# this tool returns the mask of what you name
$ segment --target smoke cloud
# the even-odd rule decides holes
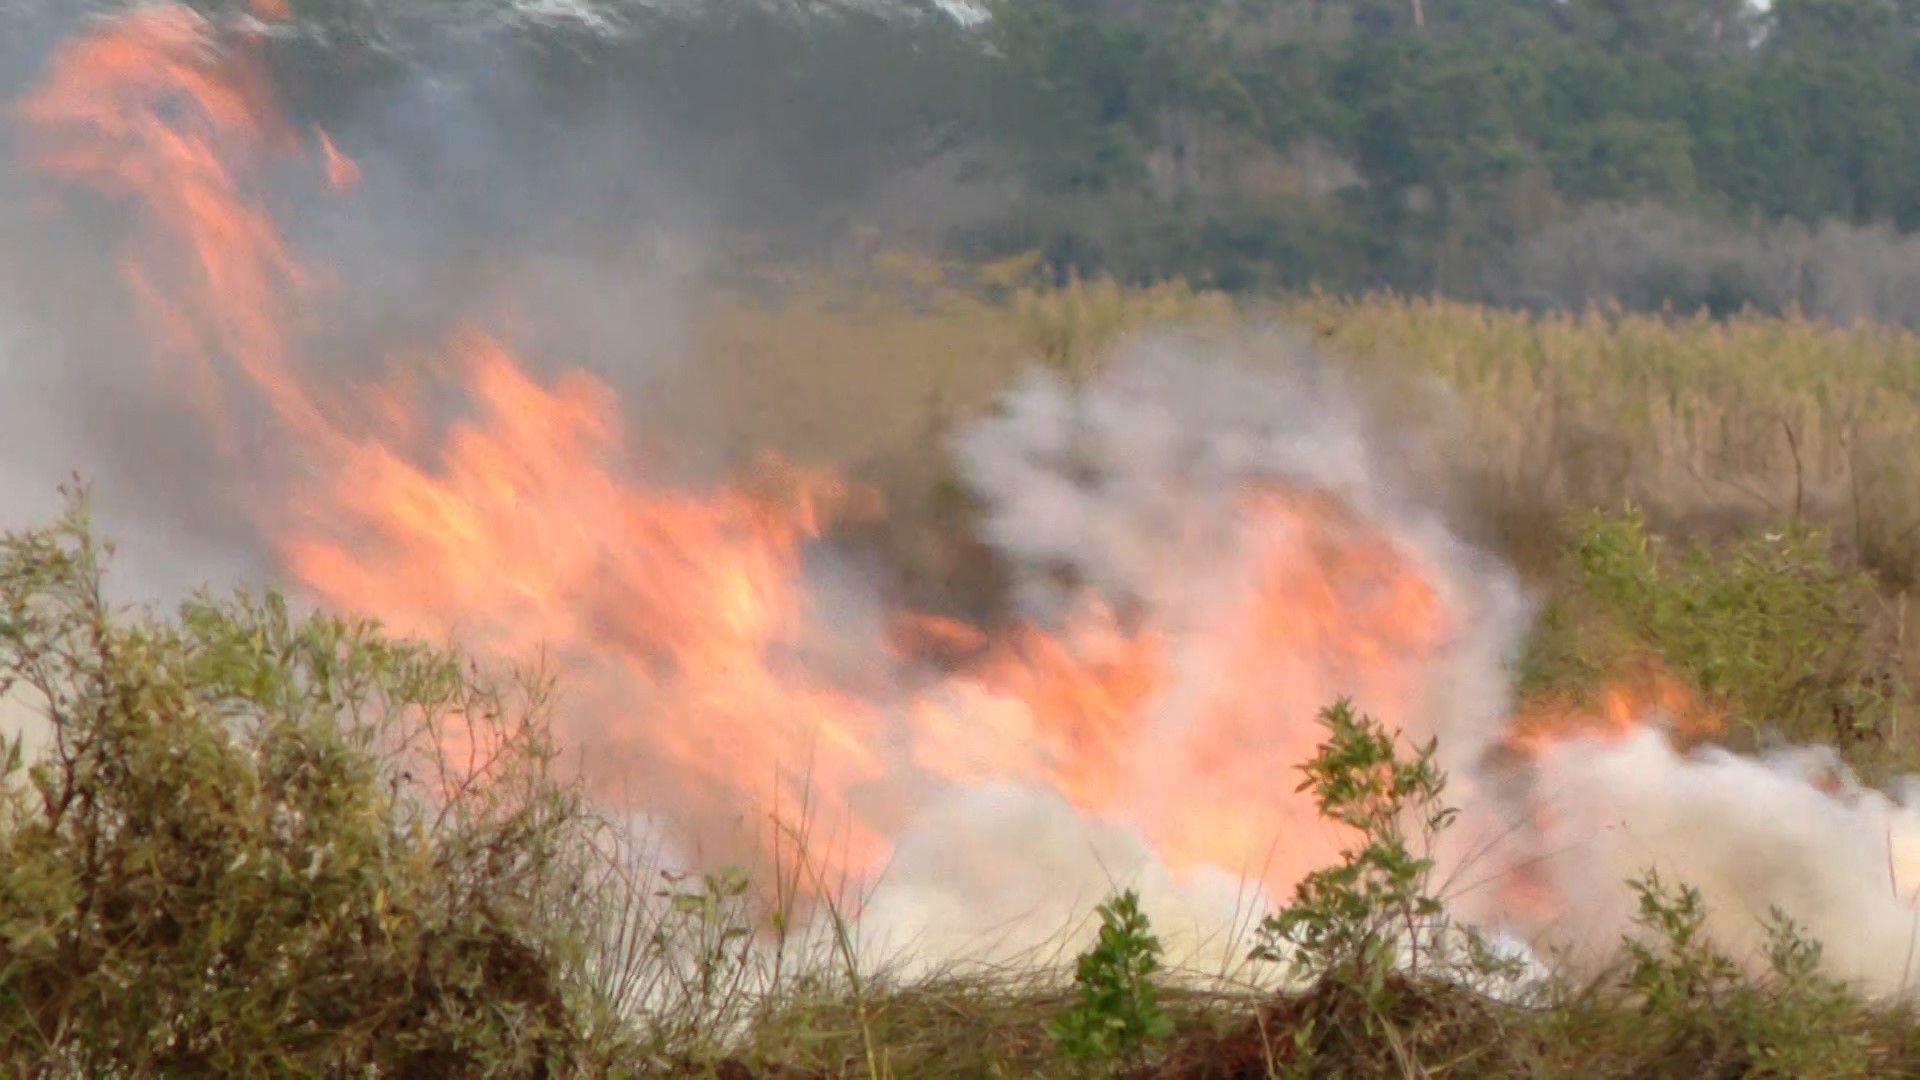
[[[1541,764],[1538,780],[1552,821],[1535,839],[1543,868],[1568,904],[1537,932],[1537,947],[1563,957],[1578,971],[1606,961],[1615,943],[1633,930],[1634,898],[1620,883],[1654,870],[1668,885],[1698,888],[1709,914],[1708,933],[1736,959],[1753,964],[1765,955],[1767,922],[1777,909],[1823,945],[1828,971],[1875,994],[1905,993],[1920,973],[1920,916],[1913,901],[1920,892],[1920,813],[1881,793],[1860,788],[1829,755],[1802,748],[1754,759],[1711,748],[1687,757],[1675,752],[1658,728],[1648,728],[1615,745],[1598,746],[1574,742],[1554,747]],[[1838,778],[1837,791],[1815,786],[1822,773]]]

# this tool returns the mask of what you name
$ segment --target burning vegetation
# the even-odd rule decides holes
[[[634,1069],[683,1067],[687,1053],[780,1038],[798,1003],[773,993],[796,941],[826,942],[806,963],[852,1014],[865,1045],[821,1072],[889,1072],[875,1044],[916,1012],[983,1007],[963,964],[1029,961],[1124,876],[1141,892],[1109,907],[1081,985],[1117,979],[1125,1030],[1167,1036],[1129,958],[1162,948],[1243,977],[1242,911],[1372,896],[1364,933],[1340,923],[1309,944],[1350,943],[1312,993],[1257,1006],[1266,1062],[1418,1072],[1385,1051],[1399,1022],[1464,1040],[1498,1039],[1507,1005],[1380,959],[1421,954],[1425,921],[1453,922],[1579,972],[1619,961],[1622,934],[1664,932],[1677,954],[1632,953],[1635,988],[1673,1046],[1738,1043],[1684,1010],[1734,1001],[1744,954],[1670,994],[1683,965],[1756,943],[1739,919],[1773,906],[1828,943],[1823,967],[1775,958],[1801,1020],[1858,1026],[1880,1020],[1845,993],[1900,994],[1914,967],[1905,868],[1920,838],[1911,812],[1836,767],[1688,750],[1727,738],[1738,696],[1653,654],[1625,657],[1582,688],[1515,695],[1512,669],[1535,611],[1516,573],[1461,539],[1417,458],[1432,445],[1373,414],[1353,380],[1283,333],[1157,333],[1127,339],[1092,372],[1035,370],[953,440],[953,456],[1009,588],[1000,618],[969,621],[898,604],[880,566],[827,574],[843,522],[886,513],[855,479],[764,455],[750,476],[697,482],[645,452],[612,385],[585,369],[542,375],[481,318],[450,328],[428,359],[399,348],[367,378],[334,379],[318,327],[355,287],[298,256],[275,222],[284,189],[349,200],[366,177],[324,130],[301,131],[280,113],[257,50],[280,4],[229,25],[168,5],[133,9],[66,42],[16,114],[29,167],[55,190],[82,191],[133,209],[119,266],[166,384],[226,458],[285,585],[304,602],[369,615],[405,638],[453,637],[488,672],[543,656],[565,690],[546,737],[463,684],[459,667],[402,650],[406,692],[352,665],[395,647],[276,609],[192,609],[184,631],[109,631],[90,548],[79,530],[11,542],[7,597],[18,614],[53,607],[85,616],[71,625],[17,619],[9,678],[39,692],[66,742],[8,818],[12,865],[113,846],[131,880],[159,793],[112,821],[73,816],[74,782],[112,783],[117,759],[186,738],[246,794],[165,819],[174,845],[206,814],[208,852],[242,842],[250,813],[285,864],[259,902],[300,904],[270,785],[299,783],[306,738],[344,755],[311,764],[406,827],[403,866],[366,836],[368,865],[385,868],[370,901],[325,871],[333,841],[316,835],[306,878],[346,897],[313,925],[361,943],[299,970],[316,987],[367,964],[383,991],[334,1016],[295,979],[247,1023],[293,1023],[284,1061],[240,1045],[222,995],[251,995],[246,950],[299,930],[306,908],[238,928],[178,923],[244,866],[204,863],[145,920],[77,878],[78,923],[7,939],[33,977],[9,985],[25,1013],[6,1045],[76,1069],[380,1069],[523,1075],[589,1070],[592,1054],[631,1054]],[[145,1057],[74,1043],[76,1019],[127,1034],[144,1018],[64,997],[61,982],[142,964],[187,938],[205,944],[210,983],[173,986]],[[629,863],[571,863],[547,844],[584,839],[595,816],[645,821],[660,860],[703,883],[655,890]],[[1173,1075],[1256,1075],[1242,1031],[1214,1044],[1199,1035],[1217,998],[1173,996],[1187,1042],[1131,1067]],[[855,947],[912,952],[897,968],[924,978],[864,989]],[[581,881],[629,899],[625,925],[584,922]],[[693,1019],[639,1049],[608,1034],[649,1014]],[[539,1037],[518,1044],[487,1021],[479,985]],[[320,793],[286,820],[366,825]],[[1117,1059],[1098,1015],[1055,1036]],[[1698,888],[1678,896],[1625,886],[1647,865]],[[1482,1072],[1546,1056],[1526,1034]],[[237,745],[214,722],[228,711],[251,718]],[[672,976],[633,981],[652,949]],[[548,919],[598,959],[572,960]],[[33,901],[54,912],[69,897],[51,885]],[[381,699],[372,735],[359,693]],[[114,952],[108,928],[149,952]],[[77,706],[61,679],[91,680]],[[457,895],[428,904],[438,874]]]

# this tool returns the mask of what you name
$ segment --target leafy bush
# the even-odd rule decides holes
[[[632,942],[641,952],[627,968],[648,973],[652,981],[628,996],[634,1006],[650,1010],[650,1041],[657,1057],[666,1058],[709,1049],[725,1034],[724,1027],[737,1021],[750,991],[747,951],[751,940],[750,884],[744,870],[731,866],[689,882],[682,875],[662,872],[665,885],[654,897],[667,901],[657,916],[643,920],[644,940]]]
[[[1767,976],[1754,980],[1704,935],[1706,912],[1699,893],[1688,886],[1670,889],[1652,872],[1631,884],[1640,901],[1636,922],[1645,934],[1625,940],[1625,988],[1634,996],[1656,1054],[1701,1072],[1776,1077],[1857,1077],[1871,1074],[1863,1037],[1856,1024],[1862,1007],[1846,987],[1820,973],[1821,946],[1803,937],[1799,927],[1776,908],[1766,921],[1769,943]]]
[[[1395,750],[1396,737],[1371,717],[1357,714],[1345,699],[1320,712],[1329,737],[1305,766],[1301,790],[1314,789],[1322,816],[1351,828],[1356,836],[1337,865],[1308,874],[1296,887],[1292,905],[1263,919],[1255,958],[1289,961],[1295,974],[1314,982],[1280,1017],[1290,1043],[1284,1055],[1303,1075],[1369,1075],[1372,1068],[1414,1076],[1426,1055],[1450,1058],[1457,1067],[1490,1051],[1485,1038],[1496,1021],[1474,985],[1519,988],[1520,962],[1497,951],[1474,929],[1451,927],[1431,886],[1433,859],[1417,852],[1411,830],[1418,829],[1421,852],[1451,823],[1456,813],[1441,803],[1445,778],[1433,761],[1437,744],[1431,741],[1406,761]],[[1507,1051],[1497,1044],[1490,1049],[1498,1057]]]
[[[37,710],[51,729],[49,747],[29,765],[20,740],[9,745],[0,823],[0,1057],[79,1075],[552,1075],[571,1071],[607,1032],[582,1023],[594,997],[579,966],[580,861],[592,823],[578,789],[555,778],[544,682],[528,678],[509,694],[451,654],[386,639],[373,624],[321,615],[296,619],[279,596],[192,600],[173,621],[112,612],[102,595],[103,551],[92,539],[82,498],[55,528],[7,535],[0,544],[0,688]]]
[[[1904,688],[1897,654],[1878,618],[1875,590],[1868,575],[1838,566],[1825,534],[1790,523],[1775,532],[1757,532],[1723,549],[1696,542],[1669,556],[1632,506],[1622,515],[1590,514],[1568,549],[1570,590],[1549,611],[1522,665],[1523,682],[1534,686],[1593,677],[1618,668],[1635,653],[1649,653],[1755,731],[1767,726],[1797,741],[1816,740],[1846,748],[1881,744]]]
[[[1331,978],[1363,988],[1370,1002],[1381,994],[1388,974],[1399,968],[1402,949],[1410,950],[1408,964],[1417,972],[1422,948],[1443,907],[1426,889],[1433,862],[1410,849],[1405,824],[1414,817],[1429,838],[1450,823],[1455,813],[1438,802],[1445,780],[1433,761],[1436,744],[1428,743],[1410,763],[1398,760],[1392,736],[1372,718],[1357,715],[1344,699],[1319,714],[1330,735],[1313,759],[1301,767],[1306,777],[1298,790],[1313,789],[1322,816],[1356,831],[1356,844],[1344,851],[1340,864],[1308,874],[1297,887],[1293,904],[1263,920],[1260,956],[1274,960],[1286,955],[1300,974]]]
[[[1046,1028],[1068,1059],[1089,1063],[1108,1063],[1137,1057],[1146,1045],[1173,1034],[1173,1023],[1159,1006],[1152,976],[1158,970],[1161,945],[1139,907],[1137,893],[1127,889],[1098,908],[1102,925],[1096,942],[1077,959],[1076,971],[1077,1000],[1073,1006],[1052,1020]]]

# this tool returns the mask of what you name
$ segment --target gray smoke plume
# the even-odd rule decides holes
[[[999,949],[1038,948],[1114,886],[1138,883],[1147,909],[1193,966],[1218,971],[1244,957],[1246,916],[1284,898],[1297,877],[1334,859],[1340,840],[1298,787],[1298,769],[1320,740],[1317,711],[1346,696],[1413,740],[1439,736],[1442,762],[1469,798],[1478,761],[1503,732],[1509,704],[1506,664],[1524,630],[1528,603],[1509,571],[1455,539],[1443,516],[1433,426],[1394,426],[1378,398],[1297,336],[1273,329],[1168,329],[1123,340],[1086,382],[1035,370],[955,442],[955,460],[982,503],[981,533],[1009,565],[1020,613],[1097,655],[1100,636],[1075,631],[1088,607],[1126,613],[1164,638],[1167,674],[1120,750],[1117,794],[1109,805],[1082,811],[1049,791],[1000,784],[952,794],[912,824],[869,916],[894,937],[932,945],[932,956],[991,940]],[[1288,535],[1300,522],[1264,516],[1247,501],[1260,492],[1329,497],[1361,527],[1390,538],[1399,571],[1428,584],[1448,621],[1442,637],[1414,653],[1357,659],[1319,638],[1324,611],[1274,612],[1303,623],[1303,635],[1276,644],[1254,629],[1267,558],[1274,554],[1320,571],[1313,535]],[[954,708],[996,735],[1022,730],[1020,707],[975,690]],[[1500,828],[1492,807],[1473,827]],[[1352,619],[1396,618],[1355,608]],[[1360,624],[1362,634],[1395,628]]]

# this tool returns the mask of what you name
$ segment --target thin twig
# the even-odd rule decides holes
[[[1787,418],[1783,414],[1779,419],[1786,436],[1794,464],[1795,474],[1795,492],[1793,510],[1793,521],[1797,524],[1802,520],[1804,500],[1804,472],[1797,437]]]

